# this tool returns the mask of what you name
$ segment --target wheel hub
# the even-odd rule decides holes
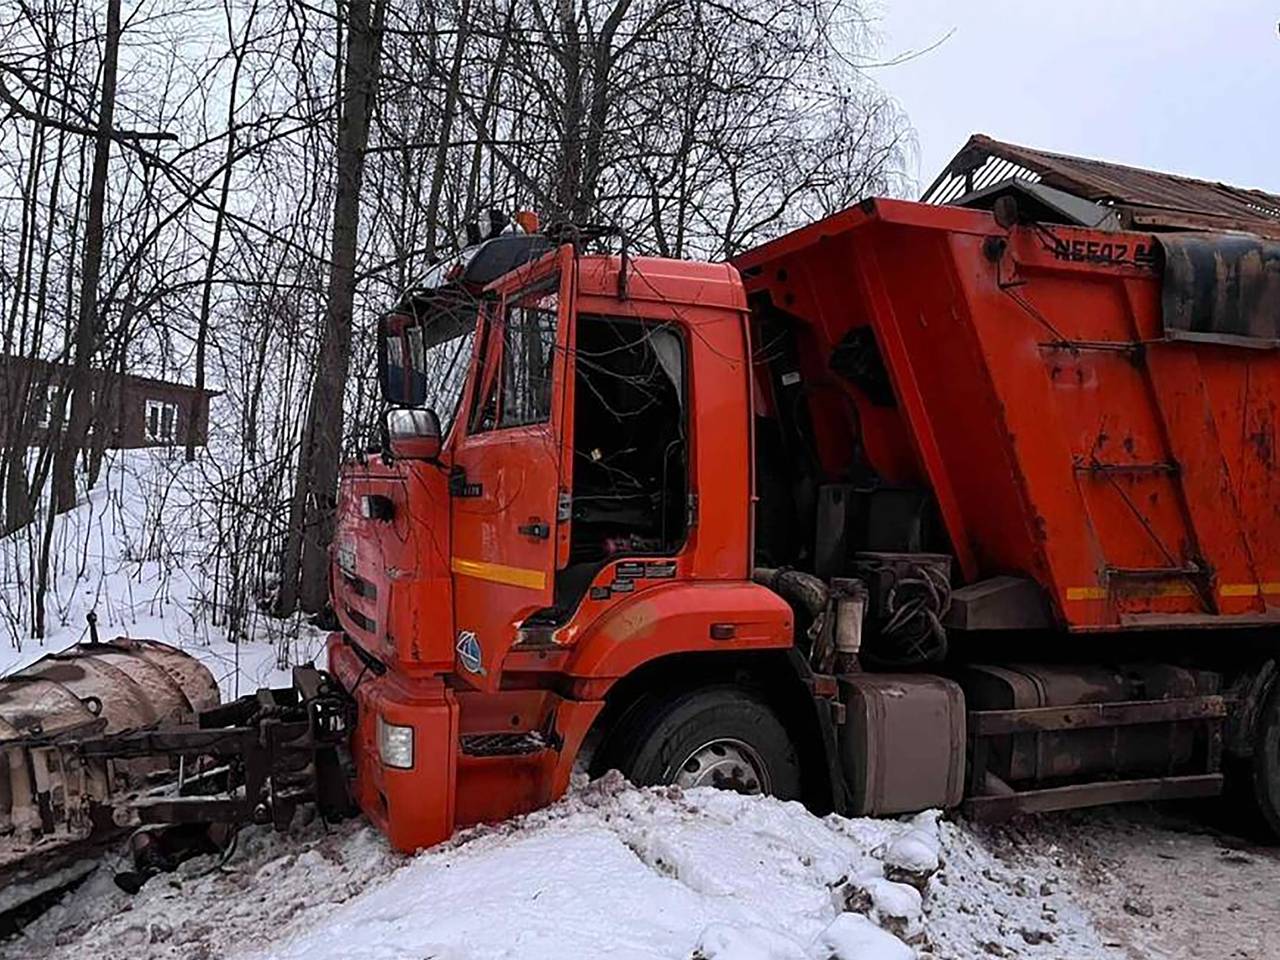
[[[674,783],[682,788],[713,787],[750,795],[772,793],[769,775],[761,757],[753,747],[741,741],[725,738],[711,741],[691,752],[677,770]]]

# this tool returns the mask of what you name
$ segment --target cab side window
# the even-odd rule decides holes
[[[507,299],[501,334],[501,358],[496,375],[478,386],[469,431],[474,434],[493,430],[549,422],[550,416],[559,303],[557,278]]]
[[[502,428],[546,422],[550,419],[554,352],[558,311],[558,295],[552,293],[541,297],[534,303],[520,303],[508,308],[503,339],[501,414],[499,424]]]

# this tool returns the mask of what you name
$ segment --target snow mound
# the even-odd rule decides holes
[[[915,953],[901,941],[889,934],[862,915],[854,913],[845,913],[836,918],[822,933],[818,939],[819,952],[814,955],[834,960],[913,960]]]
[[[810,954],[802,944],[787,936],[765,927],[750,925],[736,927],[728,924],[712,923],[704,929],[692,954],[692,960],[810,960]]]
[[[507,823],[471,829],[447,843],[408,858],[393,853],[374,829],[354,821],[326,833],[315,823],[287,836],[246,829],[236,855],[222,867],[208,858],[192,861],[177,875],[156,877],[133,899],[115,890],[104,870],[78,894],[31,925],[9,955],[116,960],[234,957],[243,960],[421,960],[426,957],[464,960],[615,957],[630,960],[860,960],[986,960],[990,957],[1110,958],[1084,915],[1071,912],[1066,885],[1055,885],[1051,899],[1020,894],[1027,877],[997,860],[967,828],[947,822],[817,818],[795,803],[707,790],[637,789],[610,775],[590,784],[579,782],[565,799],[547,809]],[[942,867],[918,889],[886,879],[886,851],[913,831],[927,837],[931,826]]]

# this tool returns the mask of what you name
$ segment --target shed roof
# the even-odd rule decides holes
[[[950,203],[966,193],[1012,178],[1036,181],[1093,201],[1118,208],[1125,227],[1153,230],[1185,229],[1240,230],[1280,240],[1280,196],[1267,192],[1097,160],[1039,150],[996,140],[983,134],[973,134],[921,198],[929,203]]]

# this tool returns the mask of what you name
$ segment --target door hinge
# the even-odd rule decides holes
[[[698,521],[698,495],[694,493],[688,493],[686,503],[686,528],[692,528],[696,526]]]
[[[557,522],[566,522],[571,519],[572,511],[572,497],[570,493],[566,491],[560,491],[558,495],[556,516]]]

